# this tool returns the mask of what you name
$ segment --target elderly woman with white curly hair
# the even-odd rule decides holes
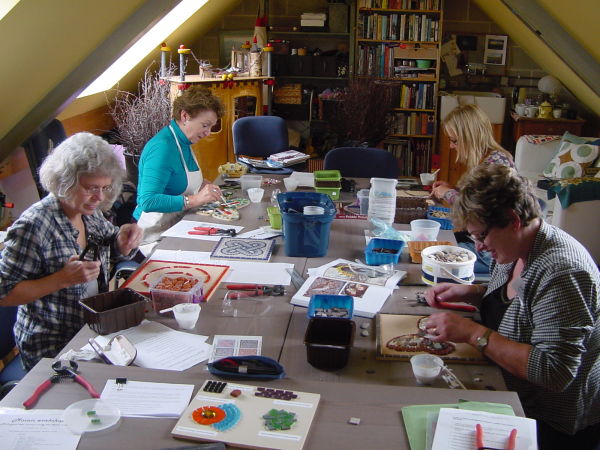
[[[0,306],[19,306],[15,328],[15,336],[25,369],[30,369],[43,357],[54,357],[83,325],[83,312],[77,300],[108,290],[109,258],[126,259],[134,253],[143,235],[142,230],[135,224],[124,225],[119,229],[104,218],[101,210],[109,207],[120,192],[124,172],[110,145],[99,137],[88,133],[78,133],[61,143],[45,160],[40,169],[40,182],[49,194],[26,210],[9,229],[0,261]],[[87,252],[91,258],[84,259],[79,257],[90,242],[97,243],[98,252]]]

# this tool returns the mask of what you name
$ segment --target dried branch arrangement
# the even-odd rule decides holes
[[[390,112],[392,105],[392,91],[391,86],[377,81],[371,78],[355,79],[350,81],[341,101],[337,105],[336,113],[331,121],[332,128],[338,136],[338,143],[351,142],[362,144],[366,143],[370,147],[375,146],[385,138],[390,132],[392,119]]]
[[[159,71],[152,71],[148,68],[138,86],[138,93],[133,93],[117,89],[115,99],[109,106],[109,112],[115,123],[117,131],[117,137],[122,145],[126,147],[128,153],[136,156],[140,155],[144,146],[155,134],[169,123],[171,116],[170,86],[168,82],[161,82]],[[174,69],[169,69],[167,74],[168,78],[173,74]]]

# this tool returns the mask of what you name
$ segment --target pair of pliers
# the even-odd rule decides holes
[[[75,361],[64,362],[59,360],[54,362],[51,366],[54,372],[49,379],[40,384],[29,398],[23,402],[23,405],[27,410],[35,405],[42,394],[54,384],[64,381],[70,378],[82,385],[89,392],[91,397],[96,398],[100,398],[100,395],[88,381],[82,376],[77,373],[78,365]]]
[[[193,235],[223,236],[223,235],[227,236],[236,237],[237,232],[234,228],[225,229],[213,227],[194,227],[192,231],[188,231],[188,234]]]
[[[473,312],[478,311],[476,307],[472,305],[461,303],[445,302],[436,300],[435,307],[439,308],[469,312]],[[425,298],[425,294],[419,291],[416,295],[417,303],[427,306],[428,304]]]
[[[280,296],[284,295],[284,285],[273,285],[273,286],[253,284],[230,284],[225,286],[229,290],[242,291],[244,292],[232,292],[229,297],[230,298],[237,299],[245,297],[264,296]]]
[[[506,448],[504,449],[499,449],[485,446],[483,440],[483,428],[480,424],[476,424],[476,450],[514,450],[516,445],[517,430],[513,428],[508,438]]]

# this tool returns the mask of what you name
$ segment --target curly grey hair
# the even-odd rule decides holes
[[[43,188],[58,198],[69,199],[71,198],[81,176],[89,175],[110,177],[112,181],[112,192],[107,192],[101,205],[102,210],[110,207],[122,189],[122,183],[125,173],[119,160],[110,145],[100,137],[87,132],[82,132],[69,137],[59,145],[49,154],[40,167],[39,172],[40,181]]]

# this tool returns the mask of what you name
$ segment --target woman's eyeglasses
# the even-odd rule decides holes
[[[487,227],[483,232],[476,234],[471,233],[468,235],[470,239],[474,241],[474,242],[478,242],[483,243],[486,238],[488,235],[491,229],[491,227]]]
[[[102,186],[103,187],[97,186],[87,186],[80,184],[84,192],[88,195],[99,195],[102,191],[102,194],[107,194],[111,193],[113,189],[112,185]]]

